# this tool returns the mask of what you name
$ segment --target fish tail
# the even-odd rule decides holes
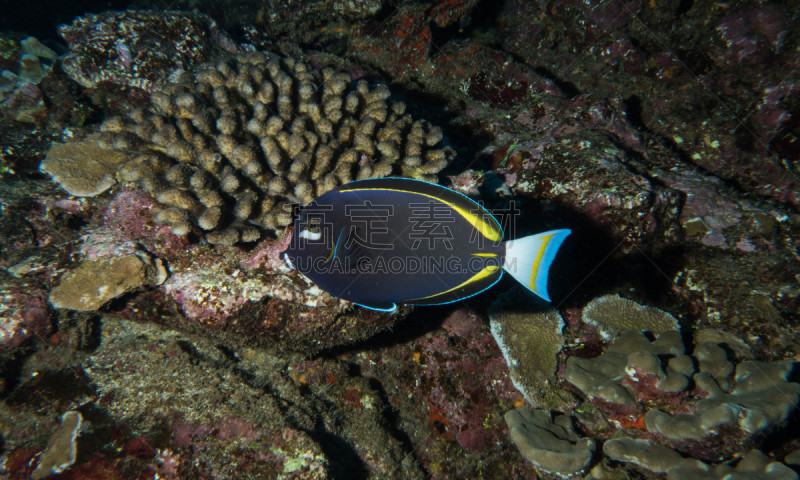
[[[572,231],[568,229],[557,229],[506,242],[505,258],[503,268],[519,282],[538,296],[549,302],[550,300],[547,287],[548,272],[561,244]]]

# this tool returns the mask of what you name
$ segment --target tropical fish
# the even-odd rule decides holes
[[[293,236],[283,257],[288,265],[302,273],[322,289],[335,296],[374,310],[393,311],[397,304],[434,305],[455,302],[482,292],[498,282],[505,270],[540,298],[550,301],[547,288],[548,271],[560,246],[570,233],[568,229],[555,230],[504,242],[504,233],[497,219],[479,204],[457,191],[431,183],[411,179],[391,177],[350,182],[327,192],[299,210],[293,228]]]

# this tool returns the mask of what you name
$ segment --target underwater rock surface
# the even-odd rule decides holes
[[[58,455],[64,478],[242,478],[553,479],[515,446],[503,416],[519,409],[540,408],[550,430],[567,419],[595,453],[567,469],[589,478],[797,478],[799,441],[795,432],[800,280],[798,194],[798,25],[788,4],[753,2],[674,2],[666,7],[624,2],[436,0],[432,2],[326,1],[262,2],[257,8],[226,2],[195,2],[195,12],[145,10],[164,6],[143,0],[136,11],[84,14],[40,41],[65,57],[36,56],[45,75],[36,83],[14,84],[17,93],[0,107],[0,306],[0,476],[23,480],[33,476],[66,412],[79,412],[83,419],[75,462]],[[292,130],[303,92],[297,65],[306,65],[317,88],[311,96],[325,118],[325,100],[345,76],[342,102],[365,81],[368,95],[392,95],[376,103],[391,116],[400,101],[412,120],[392,149],[369,133],[374,156],[360,150],[352,176],[399,153],[391,172],[409,174],[406,132],[427,150],[444,150],[438,135],[456,152],[436,177],[498,212],[509,238],[553,227],[574,231],[549,280],[555,302],[512,310],[497,301],[507,282],[457,305],[406,310],[390,316],[353,307],[323,293],[284,266],[278,255],[288,239],[279,223],[267,225],[244,188],[288,204],[317,193],[312,164],[322,157],[308,149],[317,122]],[[252,108],[238,68],[251,52],[279,59],[281,72],[291,78],[291,118],[275,137],[285,171],[278,176],[266,160]],[[160,261],[169,276],[161,284],[153,265],[117,298],[97,297],[92,311],[63,309],[48,302],[59,284],[85,265],[102,265],[139,253]],[[52,145],[92,142],[100,129],[104,153],[125,152],[125,160],[66,192],[38,169]],[[212,174],[210,189],[191,186],[200,153],[185,136],[192,98],[220,113],[200,137],[240,183],[231,195],[221,187],[226,175]],[[264,171],[286,179],[292,172],[289,154],[311,153],[313,158],[282,193],[253,187],[256,169],[216,142],[235,124],[236,146],[253,147]],[[0,69],[19,74],[21,33],[0,32]],[[192,162],[178,143],[156,143],[141,117],[170,124]],[[234,73],[210,91],[198,92],[196,80],[224,64]],[[191,201],[212,190],[224,199],[218,221]],[[128,155],[156,157],[165,171],[141,177]],[[549,436],[531,457],[545,460],[563,445]],[[435,126],[410,135],[415,118]],[[288,115],[275,99],[269,116]],[[73,305],[89,290],[70,289]],[[83,171],[61,163],[62,176]],[[276,94],[285,87],[267,72]],[[226,90],[232,107],[217,108]]]
[[[103,83],[151,92],[165,82],[168,76],[177,71],[189,69],[224,52],[235,52],[240,49],[211,18],[203,14],[174,11],[160,12],[131,10],[127,11],[112,11],[75,18],[71,25],[60,25],[59,32],[71,51],[61,59],[62,68],[68,76],[85,88],[93,88]]]

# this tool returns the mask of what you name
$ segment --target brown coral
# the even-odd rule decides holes
[[[390,91],[385,85],[371,86],[363,79],[354,84],[349,75],[329,69],[317,70],[300,60],[250,52],[227,61],[202,66],[194,78],[172,84],[152,96],[153,107],[105,120],[98,144],[105,149],[128,151],[131,159],[119,172],[123,180],[134,182],[155,196],[163,208],[155,220],[181,235],[190,231],[195,225],[206,231],[207,240],[218,245],[256,241],[264,229],[277,229],[291,223],[291,203],[304,203],[350,180],[400,175],[436,182],[436,174],[449,163],[455,153],[449,147],[435,148],[442,140],[442,130],[405,113],[405,104],[390,100]]]
[[[157,285],[163,283],[168,274],[161,260],[157,258],[153,259],[147,253],[137,252],[122,257],[93,260],[85,259],[73,270],[61,277],[60,282],[50,293],[50,303],[57,308],[66,308],[83,311],[89,311],[98,309],[110,301],[124,294],[146,285]]]
[[[116,183],[115,176],[116,171],[126,160],[125,154],[121,152],[110,151],[99,148],[92,137],[81,141],[65,144],[54,144],[47,153],[46,157],[39,166],[41,170],[51,175],[55,181],[59,183],[63,189],[72,195],[81,196],[93,196],[103,192]]]

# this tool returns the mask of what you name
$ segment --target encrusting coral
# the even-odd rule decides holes
[[[38,463],[30,478],[36,480],[60,473],[74,464],[77,457],[77,444],[76,440],[80,432],[83,421],[83,415],[75,409],[67,412],[62,416],[61,423],[53,433],[45,450],[39,458]]]
[[[553,419],[548,411],[539,409],[533,410],[523,406],[505,413],[504,418],[509,430],[509,436],[525,458],[542,470],[546,472],[569,475],[579,473],[589,466],[595,449],[595,441],[589,438],[580,438],[571,425],[572,420],[569,415],[558,415]]]
[[[644,330],[653,333],[658,333],[679,328],[679,323],[672,315],[659,309],[637,303],[631,300],[615,295],[605,295],[594,299],[584,308],[582,317],[584,322],[597,328],[602,337],[606,340],[613,338],[620,332],[626,330]]]
[[[540,469],[562,476],[590,468],[597,479],[615,470],[633,468],[666,475],[667,479],[709,478],[798,478],[789,468],[759,450],[764,438],[784,426],[800,400],[800,386],[790,375],[796,364],[792,360],[756,361],[746,343],[731,334],[710,329],[698,330],[689,338],[680,333],[677,320],[667,313],[612,294],[592,300],[581,312],[582,323],[577,323],[577,312],[568,312],[568,331],[562,332],[562,323],[556,311],[528,314],[527,319],[538,319],[536,328],[523,328],[511,303],[497,301],[490,310],[492,330],[507,361],[514,385],[538,411],[523,407],[505,414],[510,437],[523,455]],[[567,438],[548,434],[551,418],[571,418],[583,441],[591,439],[603,445],[604,462],[592,462],[592,449],[580,444],[578,435]],[[548,405],[541,400],[558,398],[532,390],[552,391],[551,385],[578,394],[583,400],[560,399],[562,404]],[[587,460],[567,465],[550,462],[553,452],[564,452]],[[571,350],[565,340],[570,328],[581,341]],[[553,361],[543,363],[538,353],[548,352]],[[548,376],[526,367],[544,368]],[[739,459],[735,467],[729,465]]]
[[[102,125],[98,145],[105,149],[125,151],[131,159],[117,172],[122,181],[133,182],[154,196],[162,208],[154,220],[169,227],[177,234],[187,234],[195,225],[207,232],[206,239],[214,245],[258,241],[264,229],[278,229],[291,223],[291,204],[304,204],[339,185],[353,180],[398,175],[436,182],[438,174],[455,155],[450,147],[441,147],[442,131],[423,120],[413,120],[402,102],[389,100],[391,93],[385,85],[370,86],[364,79],[353,84],[350,75],[328,68],[317,70],[299,60],[252,52],[230,60],[201,66],[196,76],[176,81],[153,95],[151,108],[135,110],[123,117],[108,118]]]
[[[51,291],[49,300],[52,305],[59,308],[66,308],[83,311],[96,310],[113,299],[143,286],[161,285],[168,276],[168,272],[160,259],[143,252],[135,252],[118,258],[85,259],[74,269],[62,276],[59,283]]]
[[[91,136],[81,141],[54,145],[47,152],[46,158],[41,162],[39,169],[48,174],[65,190],[71,195],[82,196],[93,196],[101,193],[116,183],[115,175],[118,168],[127,161],[127,155],[123,152],[108,150],[98,147],[95,141],[95,136]]]
[[[564,322],[557,310],[551,309],[536,312],[522,301],[526,295],[516,288],[498,297],[489,310],[490,327],[492,334],[508,365],[510,378],[515,387],[532,406],[539,408],[559,407],[570,402],[570,393],[559,386],[556,374],[558,363],[558,354],[564,346],[564,339],[562,333]]]

